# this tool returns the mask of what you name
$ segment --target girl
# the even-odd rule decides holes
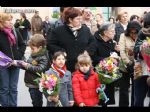
[[[37,74],[37,73],[41,73],[46,71],[48,67],[48,64],[49,60],[47,51],[45,47],[46,45],[46,41],[43,35],[39,34],[34,34],[36,35],[33,35],[29,41],[29,45],[31,49],[31,55],[27,61],[27,62],[22,61],[21,63],[20,63],[23,68],[24,69],[26,70],[25,74],[25,78],[24,80],[27,87],[29,87],[29,91],[32,101],[33,106],[35,107],[39,106],[37,107],[42,107],[43,102],[42,98],[43,100],[42,94],[39,90],[39,88],[35,81],[34,80],[39,77]]]
[[[76,71],[74,73],[72,81],[73,90],[75,101],[77,104],[77,105],[81,107],[86,106],[95,106],[97,105],[99,101],[98,94],[96,91],[100,86],[100,83],[98,79],[98,74],[93,71],[92,66],[92,61],[90,57],[87,52],[84,53],[78,56],[77,61],[78,61],[76,65]]]
[[[69,106],[73,106],[74,103],[73,98],[72,89],[71,76],[71,72],[66,69],[65,60],[66,62],[66,54],[64,52],[60,51],[56,52],[55,51],[53,58],[51,67],[47,72],[46,70],[46,74],[53,74],[57,76],[57,77],[60,81],[60,88],[58,96],[53,96],[45,95],[47,99],[47,106],[53,107],[58,105],[57,104],[57,103],[59,99],[62,104],[62,106],[68,107]]]

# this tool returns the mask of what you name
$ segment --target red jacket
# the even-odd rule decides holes
[[[84,78],[84,74],[83,74],[79,71],[78,70],[74,72],[72,80],[73,92],[75,101],[77,104],[78,106],[80,103],[84,103],[87,106],[96,106],[94,105],[98,104],[99,100],[97,92],[96,94],[96,90],[99,86],[100,88],[100,83],[98,79],[98,74],[96,73],[92,70],[91,69],[91,73],[88,80],[85,80]]]

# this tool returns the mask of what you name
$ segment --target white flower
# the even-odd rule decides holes
[[[39,91],[42,92],[43,92],[43,88],[41,83],[39,83]]]
[[[48,89],[47,92],[50,96],[53,92],[53,91]]]

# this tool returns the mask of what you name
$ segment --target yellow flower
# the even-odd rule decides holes
[[[32,63],[32,65],[37,65],[39,63],[37,61],[33,60]]]
[[[146,37],[147,42],[150,44],[150,37]]]

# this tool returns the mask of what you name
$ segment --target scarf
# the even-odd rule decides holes
[[[81,26],[79,27],[75,27],[69,26],[69,27],[73,33],[76,38],[78,34],[78,32],[81,28]]]
[[[85,73],[82,72],[80,71],[83,75],[84,74],[84,79],[87,80],[88,80],[91,73],[91,69],[90,69]]]
[[[12,28],[4,28],[3,30],[8,36],[7,35],[10,45],[12,46],[16,44],[16,39],[13,33],[12,32]]]
[[[52,69],[53,69],[58,72],[59,76],[62,78],[66,72],[67,68],[66,70],[66,65],[64,65],[61,69],[59,68],[54,64],[51,65]]]

